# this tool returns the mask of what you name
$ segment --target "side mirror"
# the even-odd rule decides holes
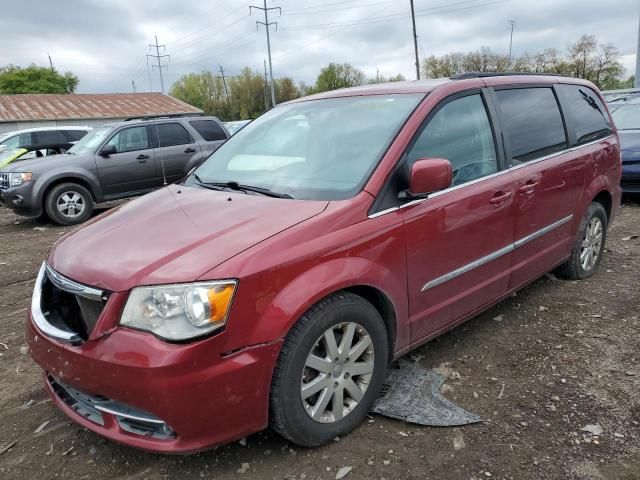
[[[449,187],[452,182],[452,167],[449,160],[441,158],[427,158],[416,160],[411,167],[410,177],[409,196],[414,197],[429,194]]]
[[[100,150],[99,155],[103,157],[108,157],[113,154],[117,153],[117,149],[115,145],[108,145],[106,146]]]

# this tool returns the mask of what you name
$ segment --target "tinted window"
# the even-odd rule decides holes
[[[502,113],[503,127],[509,137],[514,163],[519,163],[534,159],[565,149],[567,145],[563,122],[555,96],[551,88],[525,88],[523,89],[500,90],[496,92],[500,109]]]
[[[52,130],[46,131],[34,132],[33,136],[35,136],[34,143],[38,145],[45,145],[62,144],[67,143],[67,141],[63,134],[59,131]]]
[[[147,149],[150,148],[149,140],[146,126],[142,126],[138,127],[134,127],[123,129],[118,132],[109,140],[105,146],[114,145],[118,153]]]
[[[451,162],[453,170],[453,186],[496,172],[498,168],[493,134],[483,101],[479,93],[454,100],[444,105],[430,120],[409,152],[408,157],[410,164],[421,158],[446,158]]]
[[[84,137],[87,133],[87,131],[83,130],[66,130],[62,132],[66,135],[66,136],[70,142],[74,142],[79,140]]]
[[[612,131],[608,115],[602,103],[595,93],[587,87],[572,85],[559,85],[563,106],[571,117],[575,131],[578,144],[584,143],[608,136]]]
[[[226,140],[227,136],[222,127],[216,122],[212,120],[195,120],[188,123],[202,136],[202,138],[207,141],[213,141]]]
[[[153,126],[152,128],[157,129],[157,133],[159,138],[159,146],[164,147],[188,144],[193,143],[190,135],[184,127],[178,123],[164,123]]]

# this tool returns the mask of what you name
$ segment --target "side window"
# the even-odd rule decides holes
[[[20,146],[20,135],[17,135],[10,137],[1,143],[6,149],[10,149],[17,148]]]
[[[66,139],[60,131],[54,130],[48,130],[44,131],[34,132],[35,139],[34,142],[37,145],[51,145],[55,144],[66,143]]]
[[[499,107],[501,111],[503,127],[509,137],[514,164],[526,162],[567,148],[567,142],[563,122],[555,96],[551,88],[544,87],[542,88],[526,88],[502,90],[496,91]]]
[[[188,122],[202,137],[206,141],[215,141],[226,140],[227,136],[222,127],[216,122],[212,120],[196,120]]]
[[[159,139],[159,147],[165,147],[189,144],[193,142],[191,136],[188,132],[180,123],[163,123],[162,124],[158,124],[151,127],[155,130],[157,127],[157,132]]]
[[[139,126],[124,129],[119,131],[107,142],[105,146],[115,146],[118,153],[122,153],[139,150],[150,149],[150,144],[146,126]]]
[[[494,173],[498,170],[498,166],[493,133],[483,100],[480,94],[473,94],[446,103],[429,121],[408,153],[409,165],[421,158],[445,158],[451,162],[453,170],[453,185],[457,185]]]
[[[79,140],[85,136],[88,132],[84,130],[66,130],[62,132],[66,135],[66,136],[69,142],[75,142]]]
[[[605,137],[611,134],[612,128],[607,112],[597,95],[591,89],[587,87],[575,85],[558,85],[563,105],[571,119],[575,130],[577,143],[582,144]]]
[[[34,139],[34,135],[31,131],[26,133],[19,134],[17,147],[28,146],[29,146],[35,143],[37,141]]]

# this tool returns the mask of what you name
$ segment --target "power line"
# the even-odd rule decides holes
[[[281,7],[267,7],[266,0],[263,0],[263,7],[250,6],[249,9],[251,15],[253,9],[259,10],[263,11],[264,15],[264,22],[256,21],[256,28],[258,29],[260,24],[264,25],[266,33],[267,44],[269,65],[269,73],[271,86],[271,90],[272,106],[275,107],[276,103],[274,82],[273,78],[272,61],[270,41],[270,31],[269,29],[270,25],[276,25],[276,31],[277,29],[277,22],[269,22],[268,17],[268,12],[274,10],[278,10],[281,16],[282,12]]]
[[[159,55],[159,48],[162,47],[165,52],[167,47],[164,45],[159,45],[158,42],[157,35],[155,35],[155,44],[149,44],[149,48],[155,48],[156,52],[156,55],[151,54],[147,54],[148,59],[150,57],[156,58],[157,62],[157,65],[152,65],[152,67],[157,66],[159,73],[160,80],[161,86],[161,92],[164,93],[164,82],[162,72],[162,68],[167,68],[167,64],[161,64],[161,58],[170,58],[170,55]]]

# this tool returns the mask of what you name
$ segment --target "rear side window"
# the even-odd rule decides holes
[[[188,122],[198,133],[206,141],[215,141],[226,140],[227,136],[225,132],[221,126],[216,122],[212,120],[196,120]]]
[[[497,159],[492,128],[482,98],[478,93],[447,102],[429,121],[408,153],[408,159],[410,166],[417,160],[423,158],[444,158],[452,162],[453,180],[452,185],[458,185],[498,171]]]
[[[509,138],[513,159],[516,164],[536,159],[567,148],[567,142],[563,122],[555,96],[552,89],[544,87],[545,88],[525,88],[501,90],[496,91],[503,127]]]
[[[31,137],[35,137],[34,144],[41,145],[46,145],[63,144],[68,142],[61,131],[55,130],[51,130],[45,131],[34,132]]]
[[[563,105],[571,119],[576,135],[577,144],[582,144],[605,137],[611,134],[612,128],[607,112],[597,95],[591,89],[587,87],[575,85],[559,85],[560,97]]]
[[[87,131],[83,130],[66,130],[62,132],[66,135],[66,136],[69,142],[75,142],[79,140],[84,137],[87,133]]]
[[[152,127],[155,131],[157,127],[157,134],[159,138],[159,147],[165,147],[189,144],[193,142],[191,136],[188,132],[180,123],[164,123],[162,124],[158,124]]]

